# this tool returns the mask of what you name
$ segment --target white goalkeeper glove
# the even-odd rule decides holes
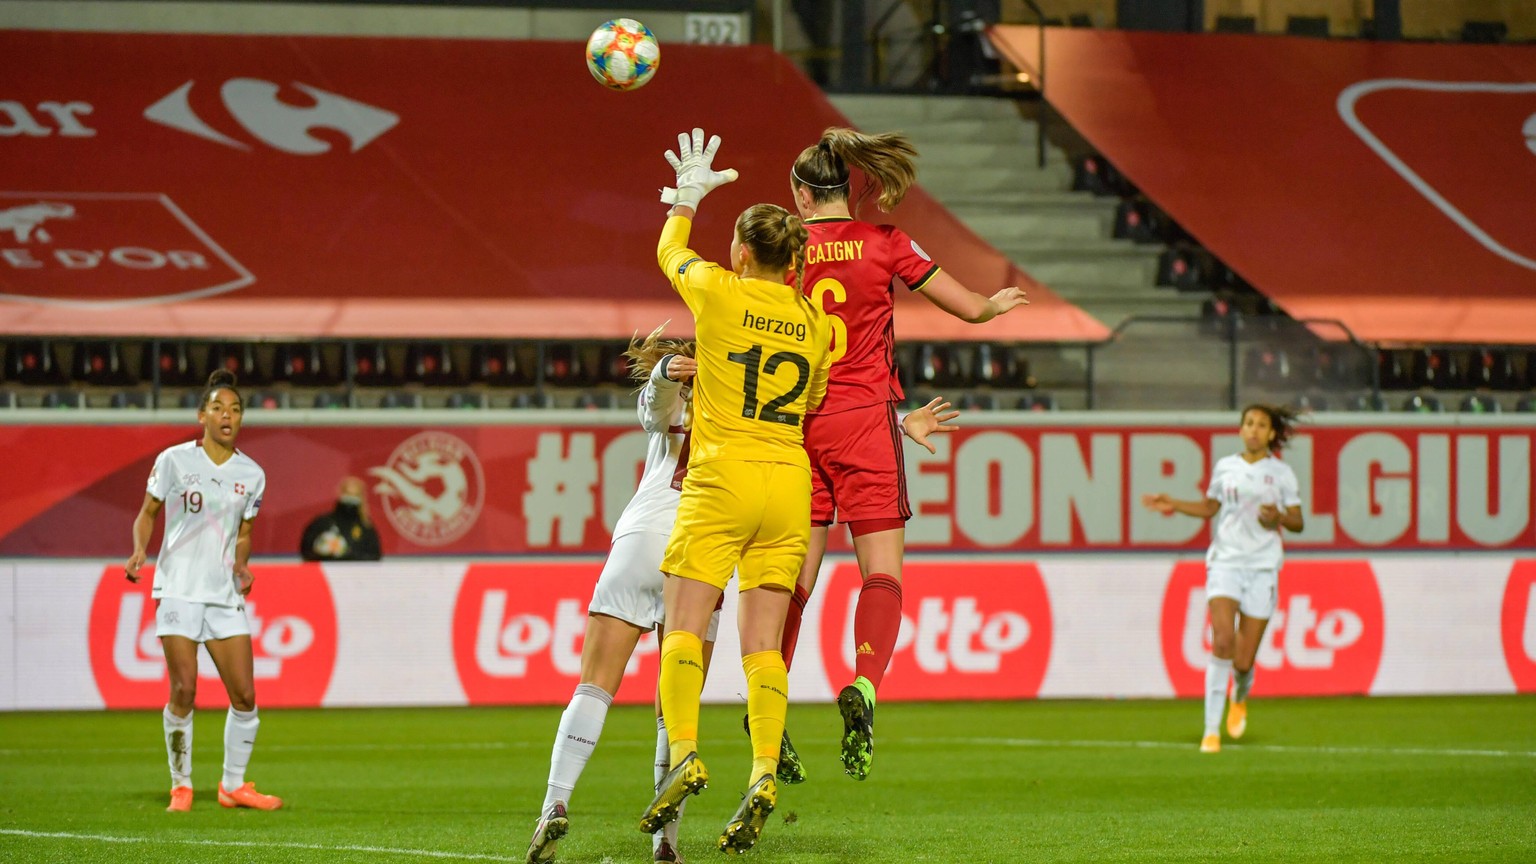
[[[695,127],[691,133],[678,134],[678,153],[667,150],[664,157],[675,170],[677,188],[666,187],[661,190],[660,200],[665,204],[687,206],[696,210],[699,203],[709,192],[739,178],[735,169],[714,170],[711,163],[721,143],[719,135],[711,136],[706,146],[703,129]]]

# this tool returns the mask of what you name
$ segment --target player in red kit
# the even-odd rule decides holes
[[[805,420],[805,446],[812,462],[812,537],[784,629],[782,651],[787,662],[793,655],[804,605],[814,587],[833,521],[847,523],[864,582],[855,611],[856,677],[837,697],[844,724],[841,752],[846,773],[862,781],[872,764],[872,722],[877,690],[892,655],[901,621],[901,581],[905,522],[911,515],[904,478],[901,432],[895,405],[903,398],[894,357],[894,303],[896,290],[916,291],[944,311],[967,322],[982,323],[1028,302],[1019,287],[1004,288],[989,298],[970,291],[942,270],[903,230],[856,220],[849,206],[852,169],[863,171],[884,212],[895,208],[915,181],[915,148],[900,134],[867,135],[850,129],[830,128],[795,160],[792,170],[792,195],[808,229],[803,285],[812,302],[827,313],[833,330],[832,363],[826,398]]]

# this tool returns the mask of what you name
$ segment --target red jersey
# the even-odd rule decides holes
[[[813,303],[828,313],[833,330],[830,377],[825,398],[814,413],[828,414],[903,399],[894,356],[894,290],[898,279],[912,291],[921,290],[940,269],[906,233],[891,225],[875,225],[845,217],[825,217],[806,220],[809,236],[805,250],[804,290]]]

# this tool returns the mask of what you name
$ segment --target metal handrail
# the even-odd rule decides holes
[[[1049,104],[1047,100],[1045,87],[1046,81],[1046,15],[1034,0],[1024,0],[1025,4],[1037,17],[1038,43],[1038,67],[1036,71],[1036,88],[1040,98],[1040,107],[1037,119],[1037,168],[1044,170],[1047,161],[1046,132]]]

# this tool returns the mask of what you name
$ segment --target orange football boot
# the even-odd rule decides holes
[[[232,808],[241,807],[262,810],[275,810],[281,808],[283,804],[282,798],[257,792],[252,781],[247,781],[241,787],[232,791],[226,790],[221,781],[218,788],[218,798],[220,805],[226,808]]]
[[[166,808],[168,812],[188,812],[192,809],[193,795],[193,788],[182,786],[171,789],[170,805]]]

